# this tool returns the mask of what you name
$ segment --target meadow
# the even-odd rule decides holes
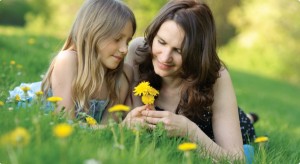
[[[19,28],[7,27],[0,27],[0,102],[0,122],[0,163],[5,164],[10,163],[14,164],[23,163],[127,163],[155,163],[159,164],[172,163],[189,163],[189,159],[194,163],[212,163],[212,159],[207,156],[199,156],[196,151],[203,151],[199,145],[199,150],[190,152],[188,159],[186,153],[177,149],[178,145],[187,140],[183,138],[171,138],[166,135],[161,127],[150,132],[142,129],[134,131],[121,127],[117,124],[112,124],[106,128],[100,129],[95,129],[81,123],[77,120],[70,121],[61,116],[40,110],[41,104],[37,103],[30,106],[20,107],[14,102],[6,102],[10,90],[24,82],[27,83],[40,81],[48,66],[51,59],[60,49],[64,40],[56,37],[31,34]],[[239,63],[229,62],[228,66],[235,88],[239,106],[247,112],[254,112],[258,114],[260,119],[255,125],[257,136],[268,136],[268,142],[261,144],[252,144],[255,148],[255,158],[253,163],[285,163],[298,164],[300,160],[300,122],[298,118],[300,114],[300,103],[299,98],[300,86],[282,80],[264,76],[260,74],[239,69]],[[70,127],[70,133],[63,136],[56,135],[52,130],[65,123]],[[218,163],[229,163],[226,159],[215,162]],[[224,61],[231,60],[227,56]]]

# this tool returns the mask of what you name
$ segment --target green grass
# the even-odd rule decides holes
[[[163,131],[159,130],[152,132],[142,131],[140,138],[139,151],[135,155],[135,135],[131,130],[124,129],[124,150],[116,149],[111,128],[96,130],[79,126],[76,121],[72,125],[74,129],[73,133],[67,139],[61,139],[54,136],[52,130],[58,123],[67,122],[67,120],[51,114],[42,112],[35,106],[24,108],[19,108],[13,103],[7,103],[0,108],[0,138],[17,127],[24,127],[29,133],[31,137],[29,143],[24,146],[11,147],[4,144],[0,145],[0,163],[84,163],[88,158],[107,163],[185,163],[183,153],[177,150],[177,145],[186,140],[178,138],[170,138],[165,135]],[[300,152],[299,148],[300,142],[300,122],[298,118],[300,115],[300,104],[299,100],[300,87],[287,82],[281,81],[257,74],[238,70],[231,62],[228,66],[232,77],[238,100],[239,106],[248,112],[255,112],[259,114],[260,119],[255,125],[257,136],[268,135],[269,141],[262,151],[258,145],[254,145],[256,150],[254,163],[300,163]],[[5,102],[9,90],[23,82],[32,82],[41,80],[40,75],[45,72],[52,57],[62,46],[64,40],[48,36],[38,36],[27,33],[21,29],[0,27],[0,97],[0,101]],[[209,158],[202,157],[193,152],[192,157],[194,163],[212,163]],[[35,41],[34,45],[27,43],[32,37]],[[16,61],[16,65],[9,65],[12,60]],[[21,69],[16,67],[19,63],[23,66]],[[14,110],[7,110],[12,107]]]

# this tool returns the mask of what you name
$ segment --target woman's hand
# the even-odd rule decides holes
[[[140,112],[141,113],[144,119],[147,124],[147,126],[151,128],[155,128],[157,124],[161,122],[164,126],[169,136],[179,136],[184,137],[191,134],[189,134],[189,129],[191,129],[192,122],[189,119],[182,115],[175,114],[171,112],[167,111],[144,110]]]

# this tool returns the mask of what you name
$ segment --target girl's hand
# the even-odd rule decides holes
[[[183,137],[190,134],[188,134],[188,133],[191,128],[192,123],[189,119],[182,115],[175,114],[171,112],[167,111],[144,110],[143,110],[141,113],[145,122],[146,122],[148,127],[153,128],[155,128],[158,123],[162,122],[167,132],[170,136],[179,136]]]
[[[137,107],[130,111],[126,116],[122,123],[124,125],[128,127],[129,128],[134,128],[139,125],[144,126],[145,126],[145,122],[143,117],[141,113],[143,111],[148,109],[149,107],[146,105],[138,107]]]

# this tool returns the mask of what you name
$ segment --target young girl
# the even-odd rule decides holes
[[[132,73],[129,66],[124,65],[124,58],[127,54],[128,44],[135,32],[136,28],[136,21],[133,13],[123,2],[116,0],[86,0],[79,11],[68,37],[61,51],[54,58],[42,82],[42,90],[49,96],[54,96],[61,97],[62,101],[58,102],[58,107],[55,112],[59,112],[64,107],[67,112],[69,117],[74,118],[81,112],[88,114],[95,118],[99,122],[105,122],[107,115],[106,108],[110,105],[118,103],[124,103],[127,96]]]
[[[135,124],[142,124],[147,127],[154,128],[161,121],[169,135],[176,136],[187,136],[193,142],[199,143],[210,154],[215,158],[226,157],[230,157],[233,159],[243,159],[243,143],[246,144],[255,138],[253,126],[250,121],[242,111],[238,109],[235,93],[230,77],[229,73],[224,65],[219,58],[216,49],[216,37],[214,19],[209,7],[205,4],[192,0],[180,0],[167,3],[146,30],[144,39],[137,39],[130,44],[128,63],[134,66],[135,70],[135,79],[137,82],[144,81],[149,81],[152,86],[160,91],[158,96],[155,101],[154,108],[150,106],[141,106],[140,98],[134,100],[136,108],[131,111],[125,118],[124,123],[130,126],[135,126]]]

